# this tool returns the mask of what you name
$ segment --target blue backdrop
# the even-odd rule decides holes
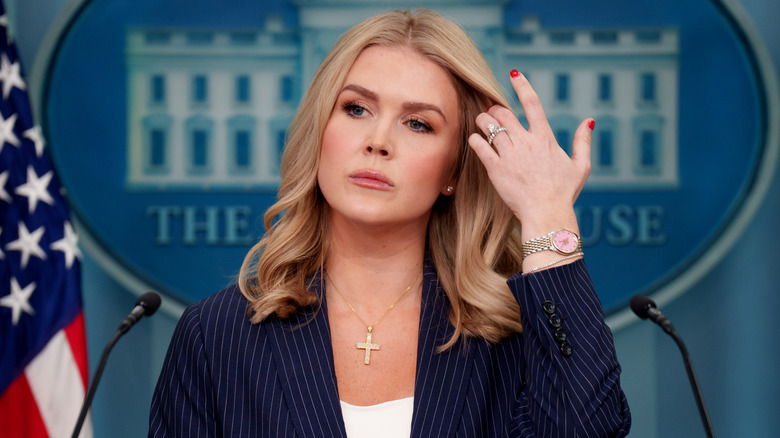
[[[663,308],[686,341],[694,362],[717,436],[724,437],[769,436],[780,429],[780,378],[773,375],[780,367],[780,349],[776,334],[780,326],[773,314],[780,304],[780,272],[771,246],[780,218],[780,178],[775,177],[765,199],[740,239],[714,269]],[[619,327],[615,333],[617,351],[624,369],[623,383],[635,419],[631,437],[705,436],[677,347],[661,330],[646,322],[635,322]],[[180,306],[170,301],[159,314],[136,327],[115,347],[93,405],[93,420],[96,437],[135,437],[145,435],[149,402]],[[91,371],[110,335],[135,302],[134,279],[122,277],[122,270],[113,270],[110,264],[96,262],[102,255],[87,241],[81,241],[87,250],[83,264],[83,286]],[[65,0],[4,0],[28,76],[47,32],[69,2]],[[769,50],[776,70],[780,64],[780,31],[775,21],[780,15],[780,4],[772,0],[741,0]],[[602,11],[620,23],[620,10]],[[704,80],[718,82],[718,72],[713,73]]]

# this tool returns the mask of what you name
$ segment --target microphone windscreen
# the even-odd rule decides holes
[[[138,298],[135,305],[141,305],[144,309],[144,316],[151,316],[160,307],[161,303],[161,298],[156,292],[150,291]]]
[[[630,301],[630,306],[632,310],[636,315],[642,319],[648,319],[648,310],[651,308],[656,308],[655,302],[651,299],[641,294],[637,294],[632,297]]]

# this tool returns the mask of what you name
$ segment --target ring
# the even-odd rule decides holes
[[[489,133],[488,142],[489,145],[492,146],[493,141],[496,136],[498,133],[507,131],[507,129],[506,128],[501,126],[497,126],[492,123],[488,125],[487,129]]]

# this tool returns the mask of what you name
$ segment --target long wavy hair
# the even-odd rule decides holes
[[[429,10],[419,9],[411,12],[392,11],[369,18],[347,31],[329,53],[317,71],[288,129],[287,140],[281,163],[281,181],[277,201],[263,216],[267,234],[247,253],[239,275],[239,288],[249,301],[252,323],[258,323],[272,315],[287,319],[304,307],[315,304],[317,299],[306,280],[323,268],[328,252],[329,227],[326,203],[319,189],[317,179],[322,136],[348,71],[359,54],[369,46],[410,47],[437,64],[452,76],[458,95],[461,130],[454,173],[457,180],[457,189],[452,196],[440,196],[433,206],[428,226],[426,252],[433,260],[442,286],[451,304],[449,319],[455,329],[453,337],[440,347],[442,351],[454,345],[462,335],[496,342],[522,330],[518,305],[506,283],[507,277],[521,270],[522,259],[518,221],[496,192],[483,165],[467,143],[469,135],[479,131],[475,121],[476,116],[494,104],[508,105],[499,85],[479,49],[458,25]]]

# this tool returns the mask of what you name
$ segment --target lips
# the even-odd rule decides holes
[[[384,174],[378,171],[368,169],[366,170],[360,170],[352,173],[349,176],[350,181],[359,186],[373,189],[388,190],[394,188],[395,186],[391,180]]]

